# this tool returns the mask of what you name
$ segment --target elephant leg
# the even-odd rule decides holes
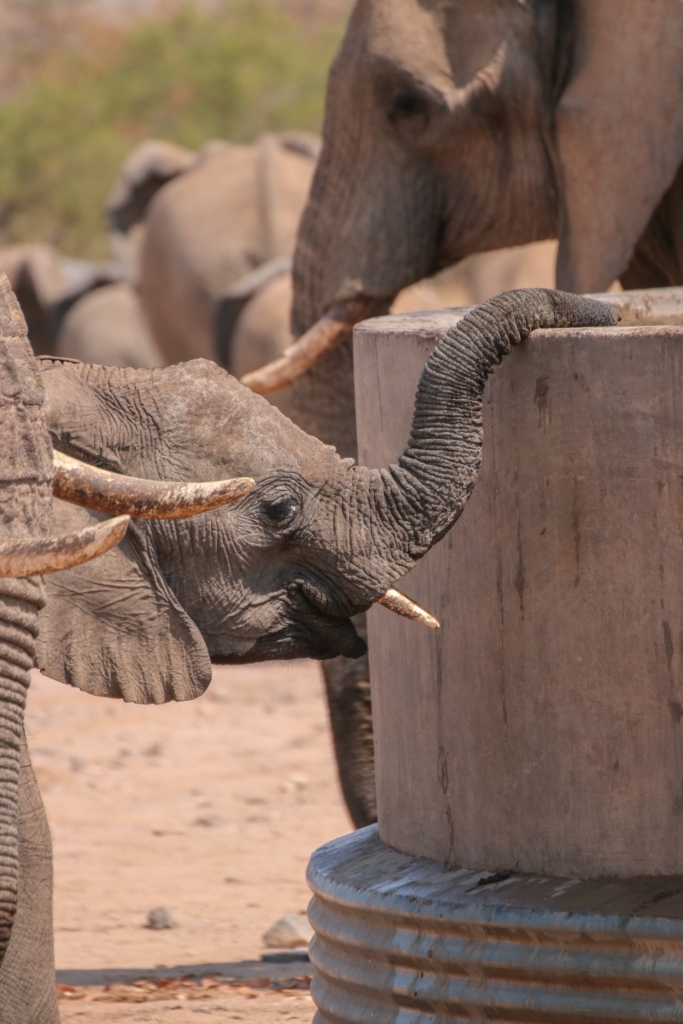
[[[55,977],[52,911],[52,850],[50,833],[42,801],[30,760],[25,737],[21,737],[18,814],[19,869],[16,913],[7,950],[0,971],[0,1024],[58,1024],[59,1018]]]
[[[377,821],[374,762],[374,749],[368,657],[353,660],[345,657],[338,657],[322,663],[333,741],[342,793],[354,827],[361,828]],[[365,615],[353,619],[359,635],[365,636]]]

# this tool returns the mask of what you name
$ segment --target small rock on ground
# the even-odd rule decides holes
[[[147,919],[145,927],[156,930],[176,928],[176,924],[170,912],[166,907],[158,907],[148,911]]]
[[[313,931],[305,914],[290,914],[284,916],[271,926],[263,935],[263,943],[268,948],[291,949],[302,947],[307,947],[313,935]]]

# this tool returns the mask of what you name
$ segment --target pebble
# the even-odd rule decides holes
[[[177,927],[176,923],[168,909],[164,907],[158,907],[149,911],[147,915],[147,919],[145,927],[155,930],[169,929]]]
[[[264,933],[262,941],[267,948],[292,949],[303,947],[307,947],[314,933],[305,914],[289,914],[281,918]]]

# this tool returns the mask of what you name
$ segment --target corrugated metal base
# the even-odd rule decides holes
[[[520,1024],[558,1024],[624,1022],[683,1022],[683,877],[582,881],[518,875],[503,876],[454,868],[400,854],[380,842],[375,825],[333,842],[313,853],[307,877],[314,894],[308,913],[316,934],[309,953],[317,971],[312,988],[319,1023],[425,1024],[432,1020],[459,1022],[504,1021]]]

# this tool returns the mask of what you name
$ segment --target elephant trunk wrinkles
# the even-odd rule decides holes
[[[471,493],[480,467],[483,438],[482,406],[485,383],[491,371],[512,348],[537,328],[550,328],[613,325],[619,316],[612,308],[600,302],[565,293],[542,289],[510,291],[482,304],[442,336],[424,368],[418,387],[410,440],[397,465],[379,471],[357,470],[365,478],[369,520],[380,526],[373,533],[383,553],[383,570],[376,583],[384,589],[402,575],[439,540],[458,519]]]
[[[38,576],[25,579],[0,579],[0,965],[4,957],[9,941],[17,903],[19,860],[17,821],[19,793],[19,759],[24,726],[24,713],[38,630],[37,612],[44,604],[43,586]]]
[[[0,517],[3,535],[12,540],[40,539],[49,534],[52,478],[52,454],[43,411],[45,391],[27,339],[25,322],[5,275],[0,271]],[[38,628],[37,613],[44,603],[42,580],[34,576],[21,579],[0,578],[0,965],[5,956],[16,911],[19,876],[19,846],[18,823],[20,748],[23,742],[24,709]]]

